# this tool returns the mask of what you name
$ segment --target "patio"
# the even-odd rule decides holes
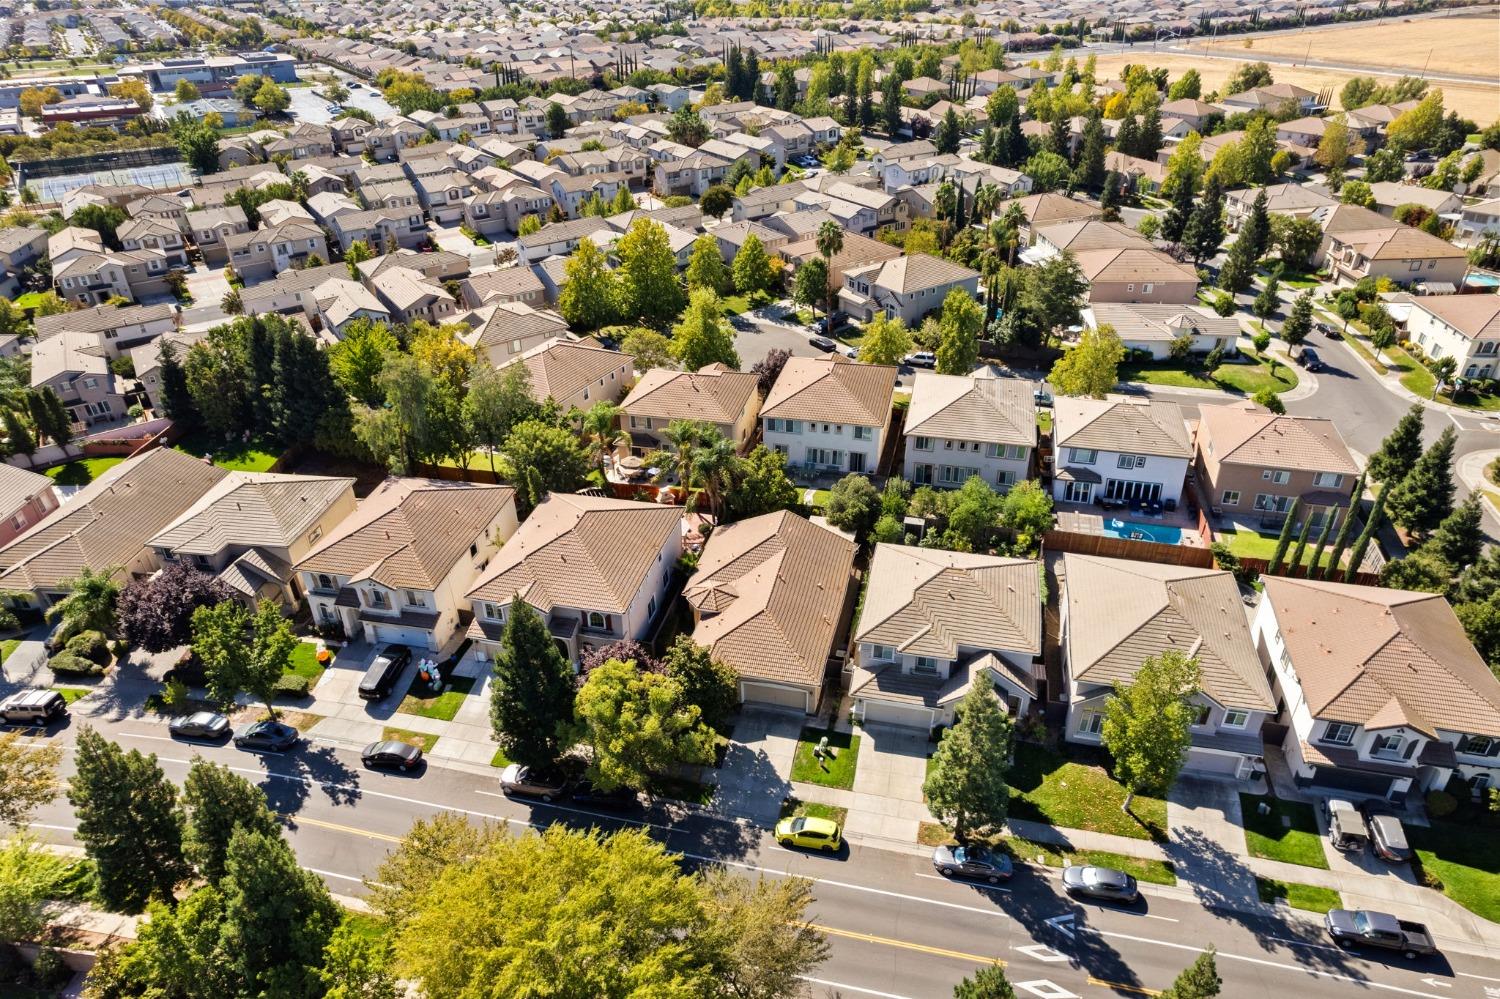
[[[1210,541],[1200,532],[1198,514],[1183,507],[1155,515],[1142,510],[1125,509],[1107,512],[1098,507],[1086,504],[1062,502],[1055,505],[1056,526],[1058,530],[1077,534],[1131,538],[1134,530],[1146,535],[1142,540],[1204,548],[1208,547]],[[1172,537],[1173,530],[1180,531],[1180,537]]]

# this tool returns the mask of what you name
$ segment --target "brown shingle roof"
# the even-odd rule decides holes
[[[657,368],[646,371],[620,406],[628,415],[704,421],[719,424],[733,424],[738,421],[751,397],[757,390],[757,377],[751,373],[734,371],[719,363],[708,365],[696,372],[681,372]]]
[[[1252,404],[1233,404],[1221,406],[1203,406],[1200,410],[1200,440],[1212,444],[1214,458],[1222,463],[1318,472],[1357,474],[1358,469],[1334,423],[1325,418],[1273,414]]]
[[[1435,317],[1468,339],[1500,339],[1500,296],[1492,295],[1453,295],[1422,296],[1413,298],[1411,304]],[[36,321],[39,329],[42,320]]]
[[[1188,458],[1193,454],[1187,430],[1178,404],[1162,401],[1136,402],[1118,399],[1058,398],[1054,404],[1055,438],[1058,447],[1064,446],[1126,453]]]
[[[763,404],[762,417],[828,421],[865,426],[884,426],[890,417],[898,370],[895,366],[877,365],[853,362],[836,354],[815,357],[792,357],[786,363]]]
[[[984,441],[1035,447],[1037,436],[1035,403],[1030,383],[1019,379],[995,377],[991,375],[971,376],[944,375],[926,371],[916,373],[904,434]]]

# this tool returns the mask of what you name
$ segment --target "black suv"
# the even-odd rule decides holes
[[[358,694],[360,698],[371,701],[381,700],[389,694],[411,658],[411,650],[403,645],[389,645],[380,650],[359,683]]]

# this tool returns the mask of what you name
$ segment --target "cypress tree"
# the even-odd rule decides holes
[[[1142,117],[1142,121],[1136,143],[1136,155],[1143,159],[1156,160],[1164,142],[1158,101],[1151,101]]]
[[[1067,115],[1059,111],[1054,116],[1051,122],[1047,143],[1048,150],[1060,156],[1071,163],[1071,145],[1070,120]]]
[[[1089,116],[1084,127],[1078,163],[1074,171],[1073,178],[1074,185],[1091,191],[1099,189],[1103,184],[1105,173],[1105,156],[1106,146],[1102,120],[1098,112],[1094,111]]]
[[[1350,557],[1350,561],[1343,578],[1346,583],[1353,582],[1365,555],[1366,551],[1383,515],[1388,494],[1393,486],[1389,480],[1383,484],[1372,508],[1370,516],[1356,542]]]
[[[1326,514],[1318,537],[1311,561],[1304,576],[1310,579],[1318,577],[1320,562],[1333,525],[1335,507]]]
[[[1277,544],[1267,570],[1268,574],[1275,575],[1283,560],[1292,539],[1293,528],[1300,505],[1300,496],[1294,499],[1288,511],[1279,536]]]
[[[30,465],[30,459],[37,449],[36,441],[30,430],[15,411],[7,409],[0,416],[7,439],[8,453],[26,456]]]
[[[1299,533],[1297,543],[1287,567],[1289,573],[1301,564],[1308,542],[1312,524],[1312,517],[1308,516],[1303,523],[1302,529]]]
[[[1367,462],[1367,473],[1372,480],[1379,482],[1388,479],[1399,481],[1414,467],[1422,452],[1423,406],[1415,402],[1383,441],[1380,448]]]
[[[1334,546],[1327,566],[1322,569],[1321,578],[1328,579],[1337,568],[1347,547],[1350,532],[1360,506],[1368,473],[1362,472],[1358,478],[1351,496],[1350,506],[1340,526],[1334,542]]]
[[[1212,179],[1207,184],[1192,214],[1180,240],[1196,265],[1216,254],[1224,238],[1223,205],[1223,192],[1216,179]]]
[[[491,706],[491,718],[496,738],[511,760],[531,766],[545,766],[555,761],[563,747],[562,729],[573,717],[574,685],[572,669],[559,650],[541,616],[516,593],[508,606],[499,655],[495,659]]]
[[[1451,470],[1456,434],[1453,427],[1449,425],[1422,455],[1394,491],[1389,500],[1391,520],[1412,533],[1424,537],[1437,527],[1453,510],[1454,485]]]
[[[1137,156],[1139,145],[1139,133],[1136,115],[1127,113],[1120,126],[1115,139],[1115,148],[1117,152],[1129,156]]]
[[[192,424],[198,419],[182,366],[177,357],[177,348],[173,342],[164,338],[160,348],[161,386],[160,398],[156,400],[165,414],[176,422]]]
[[[1161,217],[1161,237],[1169,243],[1182,243],[1189,223],[1193,216],[1194,208],[1194,193],[1191,186],[1184,183],[1175,186],[1171,195],[1171,206]]]
[[[1435,552],[1457,571],[1478,562],[1482,553],[1485,540],[1483,533],[1479,492],[1473,492],[1442,521],[1423,547]]]

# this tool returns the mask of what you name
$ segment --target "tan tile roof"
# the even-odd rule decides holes
[[[855,640],[892,646],[902,652],[951,660],[959,656],[959,648],[1021,652],[1037,655],[1041,650],[1040,564],[1031,560],[882,544],[877,545],[869,572],[869,583]]]
[[[1435,737],[1437,728],[1500,737],[1500,684],[1468,639],[1453,610],[1441,595],[1326,582],[1266,577],[1265,599],[1271,600],[1279,627],[1311,713],[1316,717],[1374,728],[1407,725]]]
[[[1222,463],[1318,472],[1357,474],[1359,470],[1336,427],[1328,418],[1276,415],[1250,403],[1200,407],[1200,443],[1205,447],[1211,441],[1213,458]]]
[[[558,313],[548,310],[539,310],[521,302],[503,302],[495,306],[489,318],[477,331],[464,337],[465,341],[474,346],[485,349],[499,345],[504,345],[516,339],[525,339],[540,335],[555,337],[568,336],[568,324]]]
[[[1222,706],[1271,711],[1275,702],[1250,634],[1238,587],[1230,572],[1068,554],[1064,556],[1064,582],[1067,619],[1066,654],[1071,679],[1086,684],[1110,685],[1131,680],[1145,659],[1173,648],[1199,660],[1202,691]]]
[[[516,594],[546,615],[556,606],[623,614],[629,609],[669,539],[682,528],[680,508],[609,498],[553,493],[537,507],[504,546],[468,593],[468,597],[507,604]]]
[[[870,277],[871,283],[894,293],[904,294],[956,284],[979,276],[978,272],[943,259],[919,252],[879,263],[877,271]]]
[[[757,388],[757,377],[751,373],[734,371],[716,362],[694,372],[681,372],[657,368],[645,372],[621,405],[628,415],[695,420],[719,424],[734,424],[739,419]]]
[[[1055,439],[1058,447],[1071,447],[1128,453],[1188,458],[1193,454],[1187,428],[1178,404],[1162,401],[1137,402],[1118,398],[1095,399],[1059,397],[1054,403]]]
[[[1424,311],[1445,323],[1466,338],[1491,340],[1500,338],[1500,296],[1494,295],[1455,295],[1420,296],[1412,299],[1412,306]],[[39,329],[42,320],[36,321]]]
[[[297,570],[349,575],[354,579],[370,579],[393,588],[432,589],[442,581],[505,507],[514,503],[514,490],[509,487],[435,481],[417,478],[389,478],[359,504],[354,513],[349,516],[298,564]]]
[[[54,484],[52,479],[44,475],[0,461],[0,518],[12,514],[33,497],[51,490]]]
[[[148,545],[187,554],[214,554],[231,545],[286,547],[316,524],[343,494],[352,490],[355,479],[345,478],[234,471],[224,477],[189,508],[149,540]]]
[[[1020,379],[995,377],[991,375],[971,376],[944,375],[920,370],[915,376],[904,434],[973,440],[1035,447],[1037,438],[1036,408],[1030,383]]]
[[[1401,223],[1390,223],[1381,228],[1343,232],[1336,235],[1339,242],[1357,247],[1360,253],[1373,260],[1444,258],[1465,258],[1465,251],[1444,240]]]
[[[793,357],[788,360],[763,404],[762,417],[832,421],[861,426],[883,426],[889,420],[898,371],[895,366],[865,364],[851,361],[836,354],[814,357]]]
[[[1209,309],[1192,305],[1145,303],[1093,303],[1088,310],[1094,317],[1093,326],[1110,324],[1123,341],[1171,341],[1186,333],[1210,336],[1237,338],[1240,330],[1236,316],[1220,317]]]
[[[1150,248],[1117,247],[1108,249],[1087,249],[1075,253],[1078,264],[1085,278],[1092,283],[1107,282],[1191,282],[1196,285],[1198,278],[1197,272],[1191,265],[1174,260],[1170,255]]]
[[[228,473],[223,469],[174,449],[158,448],[109,469],[24,535],[0,551],[0,587],[25,590],[56,587],[63,581],[76,577],[85,566],[96,571],[132,562],[153,535],[197,500]]]
[[[528,294],[543,293],[544,287],[531,269],[523,266],[514,266],[474,275],[465,279],[464,284],[479,304],[483,304],[494,298],[518,298]]]
[[[524,363],[530,373],[532,393],[539,400],[550,398],[561,400],[569,398],[624,366],[627,378],[633,360],[631,356],[586,342],[581,343],[558,337],[532,348],[510,363]]]
[[[701,615],[692,640],[710,649],[714,657],[734,667],[741,676],[820,688],[826,666],[835,644],[852,576],[856,546],[848,539],[786,510],[722,527],[711,535],[683,595]]]
[[[1102,210],[1095,206],[1056,193],[1043,193],[1018,198],[1014,203],[1020,207],[1029,225],[1035,227],[1061,222],[1102,217]]]
[[[1130,248],[1150,249],[1154,245],[1134,230],[1119,223],[1092,219],[1085,219],[1051,224],[1036,228],[1036,235],[1059,249],[1070,249],[1077,253],[1087,250],[1100,250]]]

